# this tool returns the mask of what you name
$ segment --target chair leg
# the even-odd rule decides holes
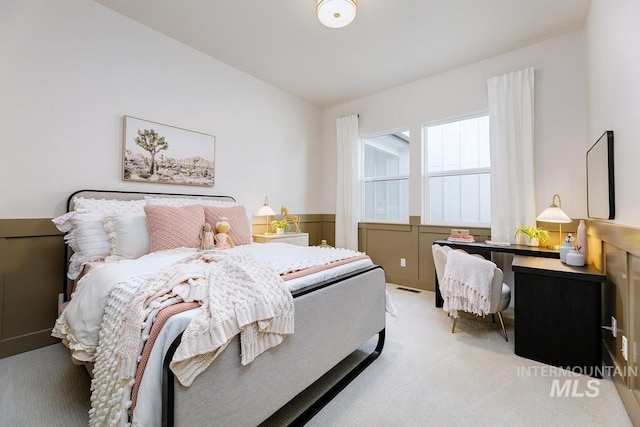
[[[457,324],[457,319],[458,318],[454,317],[453,324],[452,328],[451,333],[454,333],[455,332],[456,322]]]
[[[504,324],[503,318],[500,311],[497,314],[500,322],[502,331],[502,335],[506,342],[508,342],[508,338]]]

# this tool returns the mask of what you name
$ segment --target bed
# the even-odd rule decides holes
[[[310,386],[365,343],[377,338],[374,349],[361,361],[289,423],[300,426],[307,421],[380,355],[384,345],[386,309],[389,305],[383,270],[364,255],[336,248],[300,247],[282,243],[252,244],[250,215],[230,197],[84,190],[69,196],[68,213],[54,220],[70,247],[69,267],[65,283],[65,295],[72,296],[54,327],[54,334],[68,343],[76,363],[96,364],[97,375],[93,379],[91,424],[100,425],[114,421],[116,425],[208,425],[253,426],[260,424]],[[244,360],[250,340],[245,327],[224,345],[210,365],[200,369],[185,385],[176,359],[193,337],[192,320],[203,314],[196,302],[187,308],[189,297],[178,298],[180,304],[165,303],[186,294],[175,290],[206,277],[225,277],[233,286],[233,274],[215,274],[220,264],[241,275],[255,270],[261,273],[243,279],[259,289],[265,274],[275,271],[289,298],[273,306],[285,307],[290,297],[290,312],[283,309],[272,316],[276,320],[293,313],[291,330],[268,330],[278,341],[267,345],[248,361]],[[170,271],[181,271],[184,263],[191,275],[161,299],[168,309],[187,307],[164,319],[160,308],[148,310],[138,335],[143,337],[138,349],[141,354],[129,375],[119,375],[115,385],[103,385],[100,378],[113,378],[113,370],[123,366],[122,343],[109,345],[112,320],[121,307],[113,308],[118,292],[131,293],[120,298],[129,301],[139,296],[137,284],[160,286],[158,277]],[[232,226],[229,234],[237,245],[233,249],[203,251],[198,249],[194,228],[201,218],[200,209],[212,215],[203,218],[210,223],[220,215],[228,216]],[[105,399],[111,402],[111,418],[99,418],[104,392],[95,389],[119,389]],[[74,329],[78,323],[92,323],[79,315],[93,318],[90,334]],[[167,242],[189,237],[185,247],[162,247]],[[197,219],[180,217],[197,211]],[[101,234],[100,223],[106,232],[106,247]],[[91,346],[82,340],[83,334],[91,337]],[[206,268],[207,275],[191,271]],[[142,226],[146,222],[148,237]],[[115,413],[120,404],[124,409]]]

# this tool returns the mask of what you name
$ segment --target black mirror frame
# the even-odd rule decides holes
[[[587,217],[595,219],[614,219],[615,215],[615,197],[614,174],[614,153],[613,148],[614,136],[613,131],[609,130],[604,132],[602,136],[597,140],[587,152],[586,158],[587,168]],[[608,215],[601,215],[592,212],[596,202],[600,202],[604,205],[604,200],[597,201],[589,199],[589,183],[599,179],[606,179],[607,183],[608,195],[601,195],[608,198]],[[606,162],[607,177],[601,177],[591,176],[589,168],[590,152],[592,156],[591,159],[595,161]],[[602,146],[601,145],[606,143],[606,159],[593,159],[594,148]]]

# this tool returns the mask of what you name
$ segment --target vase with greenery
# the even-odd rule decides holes
[[[290,225],[289,221],[288,220],[283,218],[283,219],[271,221],[270,226],[273,232],[277,234],[282,234],[287,230],[289,229]]]
[[[515,238],[518,239],[520,235],[524,236],[524,243],[529,246],[537,246],[542,243],[543,244],[550,240],[550,236],[548,231],[540,227],[535,226],[531,226],[523,224],[517,228],[515,234]]]

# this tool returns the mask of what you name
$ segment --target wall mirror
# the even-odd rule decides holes
[[[587,214],[589,218],[600,219],[614,219],[615,215],[614,169],[613,146],[613,131],[606,131],[593,145],[587,152]]]

